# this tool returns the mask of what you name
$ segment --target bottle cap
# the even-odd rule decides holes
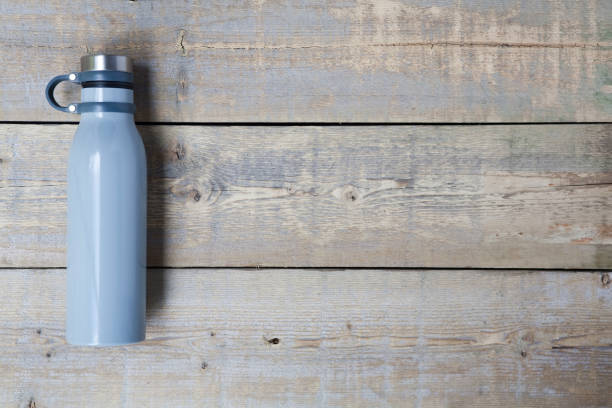
[[[132,73],[133,69],[132,60],[126,56],[97,54],[99,55],[89,55],[81,57],[81,71],[120,71]]]

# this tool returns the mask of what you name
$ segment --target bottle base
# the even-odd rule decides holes
[[[103,347],[109,347],[116,346],[129,345],[139,343],[144,341],[146,339],[143,336],[142,338],[119,340],[107,341],[89,341],[85,340],[85,341],[67,338],[66,339],[67,343],[74,346],[80,346]]]

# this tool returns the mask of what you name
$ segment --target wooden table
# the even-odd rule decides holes
[[[90,3],[83,1],[1,1],[0,6],[0,263],[0,407],[287,407],[310,406],[367,407],[510,406],[543,407],[611,406],[612,355],[612,3],[608,0],[535,0],[443,1],[397,0],[202,2],[143,0]],[[146,147],[149,165],[147,341],[138,345],[106,348],[73,347],[64,341],[66,169],[68,152],[78,117],[56,112],[43,99],[44,86],[52,76],[78,70],[79,56],[91,53],[125,54],[136,60],[137,121]],[[65,85],[56,92],[62,102],[78,100],[78,89]]]

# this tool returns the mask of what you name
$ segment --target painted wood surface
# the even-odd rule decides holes
[[[0,292],[4,303],[0,311],[0,399],[4,406],[75,407],[179,406],[184,407],[216,406],[435,407],[542,407],[611,406],[609,387],[612,371],[612,293],[607,274],[584,272],[528,271],[250,270],[178,269],[149,271],[149,308],[147,341],[141,344],[109,348],[75,347],[63,343],[65,270],[12,270],[0,272]]]
[[[612,82],[610,71],[612,56],[612,3],[608,0],[535,0],[527,3],[517,0],[465,1],[378,0],[331,3],[316,1],[219,1],[196,4],[185,1],[120,1],[93,3],[80,1],[39,1],[0,2],[0,121],[78,120],[74,117],[54,111],[46,103],[42,94],[46,83],[52,76],[77,69],[80,55],[102,52],[131,55],[137,62],[138,121],[193,122],[265,121],[270,122],[503,122],[612,121]],[[58,89],[60,99],[67,102],[79,99],[75,92]]]
[[[141,126],[149,163],[149,266],[200,266],[449,267],[612,268],[612,226],[610,216],[612,193],[612,125],[522,125],[516,126],[362,126],[315,127]],[[76,127],[72,125],[5,125],[0,125],[0,265],[14,267],[65,267],[66,170],[69,147]]]

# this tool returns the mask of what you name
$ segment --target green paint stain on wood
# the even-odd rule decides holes
[[[595,251],[594,262],[595,268],[604,269],[609,268],[612,263],[612,249],[610,245],[597,245]]]
[[[596,87],[597,91],[594,93],[595,100],[597,104],[604,112],[612,112],[612,77],[609,70],[609,66],[601,64],[596,66]]]
[[[607,41],[612,41],[612,24],[602,24],[600,30],[599,42],[600,41],[604,42]]]

